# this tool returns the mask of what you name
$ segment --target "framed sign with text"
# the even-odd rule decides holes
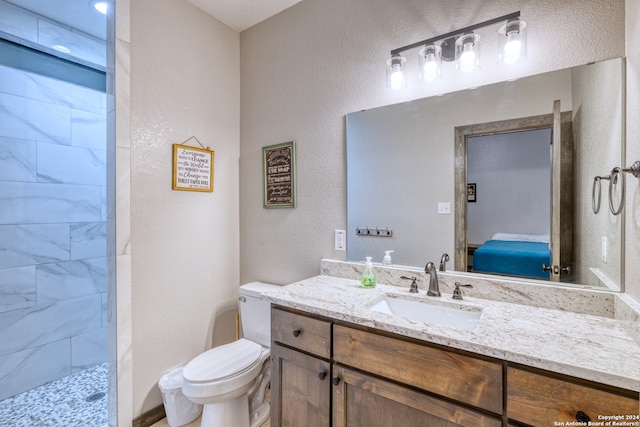
[[[177,190],[209,192],[213,192],[214,186],[214,151],[203,148],[198,148],[187,146],[183,144],[173,144],[173,180],[172,189]]]
[[[295,145],[294,141],[262,147],[263,157],[263,202],[264,208],[283,208],[296,206],[295,175]]]

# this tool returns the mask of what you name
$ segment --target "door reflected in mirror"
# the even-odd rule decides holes
[[[423,267],[427,261],[438,261],[444,253],[453,254],[453,264],[458,271],[473,271],[473,250],[492,240],[495,235],[543,236],[563,238],[561,247],[549,254],[550,279],[572,284],[621,290],[623,220],[602,210],[596,216],[591,208],[591,187],[593,176],[604,174],[623,163],[624,59],[618,59],[532,76],[518,80],[347,114],[347,157],[348,261],[360,261],[371,255],[379,263],[385,250],[394,250],[393,264]],[[482,129],[491,124],[531,120],[537,118],[551,121],[546,124],[514,129],[547,132],[538,139],[546,140],[549,169],[546,182],[542,179],[541,152],[530,154],[531,147],[510,150],[485,144],[479,160],[467,151],[467,137],[504,136],[510,131],[468,132],[464,137],[464,150],[460,145],[459,130]],[[569,151],[559,155],[572,170],[561,179],[560,168],[551,165],[552,108],[556,100],[561,101],[563,125],[559,123],[556,133],[568,132],[571,141]],[[393,229],[392,237],[357,236],[357,227]],[[547,280],[545,276],[499,271],[487,273]],[[552,209],[552,191],[563,197],[561,208]],[[535,164],[504,157],[524,153],[524,158],[537,159]],[[444,204],[453,204],[450,215],[438,208]],[[563,219],[554,231],[554,215],[564,215]],[[474,163],[476,168],[485,169],[480,175],[468,168]],[[469,184],[474,184],[471,201],[468,194]],[[502,194],[510,182],[512,193]],[[564,259],[552,259],[562,251]]]

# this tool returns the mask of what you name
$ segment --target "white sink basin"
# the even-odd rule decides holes
[[[380,299],[375,301],[369,306],[369,310],[402,317],[416,321],[435,324],[468,330],[473,330],[476,326],[482,313],[482,308],[474,306],[459,304],[452,302],[437,300],[412,300],[399,297],[392,295],[385,295]]]

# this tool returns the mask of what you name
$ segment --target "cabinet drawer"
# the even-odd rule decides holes
[[[334,360],[340,363],[459,401],[500,414],[503,408],[502,387],[502,364],[478,359],[450,352],[437,348],[336,325],[334,325]]]
[[[554,426],[554,422],[583,421],[588,420],[576,418],[579,412],[586,414],[592,422],[603,421],[597,416],[626,415],[637,415],[639,408],[638,393],[628,392],[628,396],[593,388],[588,386],[515,368],[509,367],[507,371],[507,414],[510,419],[532,425]]]
[[[272,327],[271,332],[273,341],[288,345],[309,353],[325,358],[330,358],[331,353],[331,323],[329,322],[282,310],[276,308],[272,308],[271,315]]]

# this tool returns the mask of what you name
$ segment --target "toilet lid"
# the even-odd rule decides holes
[[[199,355],[186,365],[183,371],[183,375],[185,379],[191,382],[207,382],[224,379],[235,376],[252,366],[259,360],[262,350],[262,346],[247,339],[241,338],[235,342],[217,347],[207,351]]]

